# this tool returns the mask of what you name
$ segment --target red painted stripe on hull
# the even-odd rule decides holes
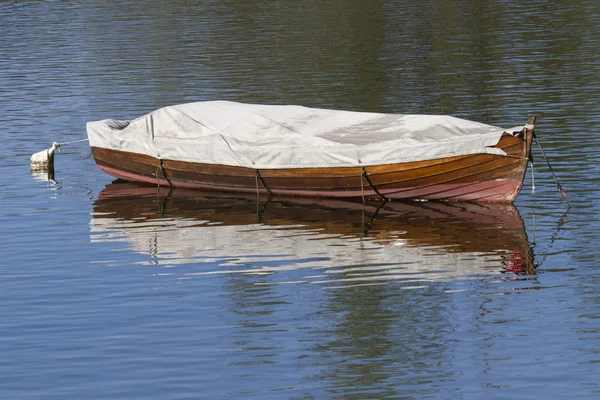
[[[505,180],[498,180],[487,182],[482,182],[482,185],[472,192],[468,193],[461,193],[459,198],[471,201],[502,202],[512,202],[517,196],[520,190],[523,181],[512,179],[507,179]]]
[[[470,200],[501,201],[513,201],[521,185],[521,182],[513,179],[507,179],[505,180],[496,180],[480,182],[475,183],[451,190],[447,190],[442,193],[431,195],[430,199]]]
[[[448,200],[466,200],[470,201],[478,199],[485,201],[496,202],[496,201],[505,202],[515,198],[521,185],[521,181],[511,179],[494,180],[466,183],[443,183],[422,187],[408,187],[400,189],[394,189],[380,190],[380,192],[390,199],[409,199]]]
[[[511,202],[516,196],[522,183],[517,180],[510,179],[506,180],[496,180],[464,184],[442,184],[421,188],[404,188],[400,191],[393,189],[379,191],[389,199],[405,199],[447,200],[472,201],[476,200],[494,202]],[[256,188],[249,188],[218,186],[182,181],[168,181],[161,177],[157,178],[135,174],[130,172],[120,170],[103,165],[98,165],[104,172],[119,179],[141,182],[156,185],[168,186],[172,185],[179,188],[211,190],[244,193],[256,193]],[[365,187],[364,193],[357,190],[339,191],[323,190],[319,191],[311,190],[292,190],[280,189],[272,190],[274,195],[285,196],[320,197],[357,198],[364,196],[368,198],[379,197],[372,189]],[[269,194],[266,190],[259,183],[259,194]]]

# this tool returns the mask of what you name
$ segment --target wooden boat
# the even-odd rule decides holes
[[[440,269],[460,269],[465,273],[479,273],[491,267],[493,271],[527,275],[535,273],[532,252],[519,211],[511,204],[459,202],[382,202],[324,198],[320,199],[296,197],[284,198],[203,191],[184,189],[159,188],[121,181],[106,185],[94,202],[91,227],[96,241],[109,240],[111,231],[117,241],[127,237],[140,252],[165,258],[166,265],[188,257],[191,263],[213,255],[210,249],[217,249],[214,256],[243,257],[257,252],[256,243],[260,243],[260,254],[270,257],[292,250],[296,257],[311,259],[316,252],[325,254],[342,245],[350,255],[354,250],[362,254],[362,261],[377,264],[392,262],[390,269],[398,268],[397,264],[412,262],[423,267],[422,272]],[[387,251],[382,252],[364,251],[365,243]]]
[[[493,202],[513,202],[520,191],[527,167],[536,119],[531,118],[526,125],[507,130],[447,116],[413,116],[322,110],[291,106],[259,106],[225,102],[205,102],[163,108],[134,121],[118,121],[110,120],[88,123],[88,133],[93,156],[98,166],[109,175],[125,180],[183,188],[289,196],[341,198],[378,198],[386,200],[411,199],[428,200]]]

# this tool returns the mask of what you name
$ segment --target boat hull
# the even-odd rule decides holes
[[[98,165],[107,174],[123,180],[191,189],[213,190],[223,192],[254,193],[287,196],[342,198],[382,198],[392,200],[403,199],[492,202],[513,202],[520,191],[526,170],[533,132],[525,129],[519,136],[504,135],[496,146],[505,151],[508,155],[477,154],[422,161],[363,167],[329,168],[273,169],[254,170],[250,168],[185,162],[173,160],[159,160],[150,156],[96,147],[92,147],[92,154]]]

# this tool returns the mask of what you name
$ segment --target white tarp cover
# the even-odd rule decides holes
[[[388,114],[342,111],[278,105],[254,105],[225,101],[207,101],[164,107],[132,121],[105,120],[87,123],[90,146],[142,154],[161,159],[245,167],[258,169],[367,166],[415,161],[478,153],[505,154],[502,150],[489,147],[496,145],[504,131],[513,134],[522,130],[523,126],[506,129],[449,116]]]

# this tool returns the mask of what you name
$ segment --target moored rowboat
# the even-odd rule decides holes
[[[186,104],[162,108],[132,121],[106,120],[88,123],[87,128],[92,153],[99,167],[110,175],[125,180],[185,188],[289,196],[324,197],[479,201],[484,202],[513,202],[522,185],[529,157],[535,120],[531,118],[526,125],[505,129],[448,116],[386,114],[325,110],[294,106],[267,106],[215,101]]]

